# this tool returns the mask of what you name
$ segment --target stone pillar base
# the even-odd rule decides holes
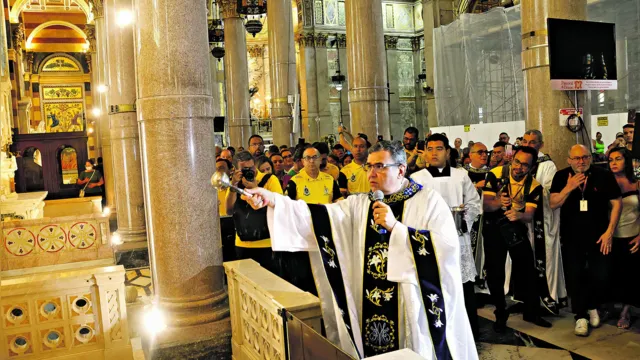
[[[155,336],[151,336],[147,333],[142,335],[142,346],[144,353],[146,359],[160,360],[187,359],[191,360],[210,359],[231,359],[231,320],[228,318],[222,320],[195,326],[168,328]]]

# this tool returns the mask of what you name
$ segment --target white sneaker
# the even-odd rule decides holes
[[[597,328],[600,326],[601,322],[598,310],[593,309],[595,310],[588,310],[588,313],[590,317],[589,323],[593,328]]]
[[[576,321],[576,325],[574,331],[575,335],[580,336],[588,336],[589,332],[589,324],[587,320],[585,319],[580,319]]]

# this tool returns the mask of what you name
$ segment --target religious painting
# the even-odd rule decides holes
[[[64,147],[60,152],[60,160],[63,182],[63,184],[76,184],[78,177],[77,152],[73,147]]]
[[[42,68],[42,72],[77,72],[81,71],[77,63],[70,59],[66,57],[62,56],[55,56],[49,59],[45,63]]]
[[[69,132],[76,132],[83,131],[84,127],[83,120],[83,115],[84,111],[82,102],[67,102],[63,103],[47,103],[43,104],[43,111],[46,123],[46,133]]]
[[[42,92],[44,100],[57,100],[82,99],[83,95],[82,86],[57,86],[55,87],[43,87]]]

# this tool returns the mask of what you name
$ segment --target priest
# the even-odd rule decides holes
[[[478,355],[465,309],[460,266],[460,246],[454,221],[448,205],[437,192],[406,179],[407,162],[402,143],[382,141],[370,148],[365,168],[374,195],[359,194],[330,205],[313,205],[289,199],[263,189],[251,189],[252,198],[242,197],[255,208],[268,207],[268,222],[271,233],[279,235],[272,237],[273,251],[309,251],[322,305],[323,315],[328,339],[354,357],[365,358],[408,347],[427,359],[477,359]]]
[[[453,167],[447,163],[451,148],[448,140],[443,134],[433,134],[426,140],[426,158],[429,164],[427,168],[413,174],[411,178],[420,184],[441,194],[452,210],[457,228],[461,252],[461,269],[465,302],[466,309],[474,336],[477,337],[479,332],[475,296],[474,284],[477,274],[471,245],[470,230],[475,220],[482,213],[482,201],[466,170]]]

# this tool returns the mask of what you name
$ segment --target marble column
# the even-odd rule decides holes
[[[316,72],[318,101],[318,113],[319,121],[315,123],[320,138],[329,134],[336,133],[336,129],[334,128],[329,99],[332,85],[330,79],[333,74],[329,74],[328,63],[328,51],[327,47],[328,35],[325,33],[316,33],[314,37],[316,62]],[[347,85],[344,84],[343,92],[346,92]]]
[[[398,37],[394,36],[385,36],[385,41],[388,75],[389,97],[389,112],[390,134],[394,140],[400,140],[406,127],[403,120],[400,108],[400,96],[398,53],[397,47],[398,41]],[[385,140],[389,140],[391,138],[385,138]]]
[[[298,67],[301,93],[302,129],[300,136],[305,138],[309,142],[314,142],[319,140],[318,107],[318,80],[316,70],[316,65],[315,36],[311,31],[307,33],[301,33],[297,35],[297,41],[299,53],[298,62]]]
[[[247,33],[242,19],[237,12],[237,0],[222,0],[221,5],[221,11],[224,22],[225,50],[224,62],[227,106],[227,116],[230,144],[236,148],[240,146],[247,147],[252,131],[250,124],[249,91],[249,81],[246,37]]]
[[[277,16],[267,16],[268,26],[269,57],[271,80],[271,116],[273,132],[273,143],[279,145],[292,145],[292,134],[298,130],[292,128],[292,105],[288,101],[288,96],[297,94],[298,90],[296,71],[295,46],[293,32],[292,5],[291,0],[269,0],[267,6],[267,14],[277,14]]]
[[[105,20],[107,29],[108,77],[108,84],[110,136],[114,175],[117,180],[115,184],[118,230],[126,248],[147,248],[141,166],[140,147],[135,103],[136,99],[136,78],[134,54],[134,39],[133,24],[122,24],[118,18],[124,12],[133,12],[133,4],[131,0],[106,0],[105,5]]]
[[[547,18],[562,18],[576,20],[586,20],[586,0],[567,0],[563,1],[547,0],[523,0],[521,4],[522,32],[522,67],[524,74],[525,102],[526,112],[526,129],[536,129],[542,132],[546,140],[543,152],[550,155],[559,166],[564,164],[569,148],[576,143],[576,135],[559,124],[558,111],[562,108],[572,108],[573,106],[564,92],[552,90],[550,84],[550,75],[547,33]]]
[[[439,5],[439,0],[434,1],[428,0],[424,0],[423,3],[424,52],[427,79],[426,77],[427,84],[433,88],[434,86],[434,77],[433,30],[439,26],[440,26]],[[436,106],[436,100],[434,94],[432,93],[426,95],[423,102],[423,110],[426,115],[427,129],[424,129],[428,132],[429,128],[438,126]]]
[[[142,156],[142,166],[151,266],[157,307],[165,316],[168,328],[151,339],[142,339],[145,351],[164,353],[162,358],[186,358],[188,353],[179,353],[181,344],[198,344],[198,353],[203,354],[202,347],[218,340],[227,344],[229,334],[228,307],[225,302],[227,296],[223,286],[222,248],[220,235],[217,193],[210,185],[210,178],[215,169],[213,122],[214,99],[212,93],[208,50],[207,17],[206,3],[202,1],[136,0],[136,61],[138,92],[137,106]]]
[[[381,135],[386,139],[390,139],[387,73],[381,0],[346,0],[347,55],[349,80],[349,103],[353,133],[366,133],[371,141],[375,142],[376,136]]]
[[[103,164],[105,186],[106,206],[110,208],[112,220],[117,217],[117,209],[115,187],[115,178],[112,154],[111,139],[108,111],[108,93],[98,93],[97,86],[108,84],[107,71],[107,60],[108,56],[107,47],[107,32],[104,15],[104,10],[102,1],[93,1],[93,9],[95,29],[96,42],[95,64],[93,69],[95,82],[93,87],[96,97],[94,101],[94,108],[99,109],[99,114],[95,115],[96,127],[99,131]]]

